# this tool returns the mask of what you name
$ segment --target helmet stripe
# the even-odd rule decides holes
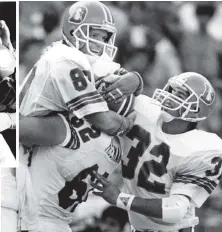
[[[105,9],[104,5],[100,2],[98,2],[102,9],[105,17],[105,20],[108,21],[108,17],[107,12]]]
[[[104,5],[105,10],[106,9],[108,17],[109,17],[109,22],[113,23],[113,19],[112,15],[110,11],[106,5]]]

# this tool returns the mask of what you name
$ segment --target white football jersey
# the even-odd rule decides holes
[[[94,74],[90,63],[87,57],[81,52],[73,47],[69,47],[61,42],[56,42],[45,52],[27,76],[22,85],[20,93],[20,113],[24,116],[40,116],[47,115],[52,112],[59,112],[66,111],[73,112],[79,119],[89,114],[99,112],[108,111],[107,104],[95,88],[94,79]]]
[[[93,129],[89,123],[84,120],[74,117],[71,121],[76,130],[79,138],[79,150],[73,150],[59,146],[49,146],[34,148],[31,163],[30,172],[33,186],[39,205],[39,216],[44,218],[61,220],[61,222],[71,223],[73,217],[73,213],[78,205],[79,204],[87,199],[89,192],[92,188],[89,184],[90,174],[93,170],[97,170],[106,177],[115,170],[120,163],[122,152],[118,138],[112,137]]]
[[[219,182],[222,171],[222,140],[215,134],[205,132],[201,130],[194,130],[178,135],[170,135],[162,132],[160,115],[161,115],[160,107],[151,103],[152,100],[146,96],[140,95],[135,102],[135,109],[137,113],[135,124],[130,132],[124,139],[124,158],[122,161],[122,172],[124,179],[125,192],[143,198],[150,199],[155,198],[155,199],[167,197],[174,194],[182,194],[188,196],[191,200],[191,205],[185,217],[179,222],[175,224],[166,223],[159,219],[145,216],[129,210],[130,221],[133,227],[139,230],[152,229],[170,231],[197,225],[199,220],[195,215],[195,207],[200,207],[215,188]]]

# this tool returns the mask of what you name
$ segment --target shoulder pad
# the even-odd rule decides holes
[[[170,144],[169,144],[171,148],[171,152],[176,155],[185,157],[186,156],[190,156],[194,154],[205,154],[208,152],[214,153],[214,152],[222,154],[222,141],[216,134],[207,132],[200,130],[194,130],[189,132],[188,132],[183,135],[176,137],[174,137],[176,138],[171,140]]]
[[[143,95],[140,95],[136,97],[135,101],[134,110],[139,113],[143,115],[152,123],[157,123],[158,120],[161,114],[161,110],[159,106],[154,104],[153,103],[153,99],[147,96]]]
[[[45,54],[43,57],[47,58],[50,57],[49,62],[50,63],[55,63],[60,61],[65,60],[72,62],[73,62],[80,68],[86,70],[91,70],[91,66],[88,59],[87,58],[82,52],[77,49],[73,47],[70,47],[64,44],[60,43],[55,43]]]

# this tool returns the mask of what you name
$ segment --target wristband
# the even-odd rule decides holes
[[[118,197],[117,199],[116,206],[125,210],[130,210],[133,200],[135,197],[136,196],[132,195],[121,192]]]
[[[65,117],[66,116],[61,115],[63,114],[58,114],[58,116],[60,116],[64,123],[66,128],[66,135],[64,141],[60,144],[59,145],[59,146],[66,147],[69,142],[71,138],[71,130],[68,122]]]

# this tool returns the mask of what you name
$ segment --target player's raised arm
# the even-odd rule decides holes
[[[68,109],[71,112],[75,115],[80,119],[86,117],[89,122],[103,132],[112,135],[116,135],[120,132],[124,132],[128,131],[132,127],[134,119],[121,116],[114,112],[110,111],[108,107],[106,102],[97,90],[94,84],[93,77],[89,71],[81,70],[79,66],[69,60],[65,60],[58,63],[55,69],[52,69],[51,74],[53,84],[59,95],[60,94]],[[57,70],[61,70],[58,74]]]
[[[58,145],[64,142],[66,138],[68,133],[70,133],[71,128],[67,128],[68,123],[63,120],[63,118],[57,115],[53,116],[37,117],[24,117],[20,116],[19,127],[19,137],[20,141],[22,144],[30,146],[35,145]]]
[[[44,145],[42,146],[51,145],[55,145],[66,146],[68,142],[69,142],[71,138],[74,144],[76,138],[73,136],[77,133],[71,133],[75,129],[71,125],[71,123],[67,117],[65,117],[61,114],[57,115],[41,117],[24,117],[20,116],[19,127],[19,138],[21,143],[28,146],[37,145]],[[132,114],[128,116],[127,120],[122,123],[120,127],[115,128],[115,125],[118,125],[118,122],[110,126],[109,124],[116,120],[115,117],[119,120],[124,117],[121,116],[118,118],[116,113],[112,111],[108,111],[101,116],[99,112],[96,116],[91,117],[92,122],[94,119],[94,125],[103,125],[106,127],[108,134],[122,133],[127,132],[127,129],[131,128],[136,114]],[[105,121],[113,117],[112,121],[108,123]],[[114,128],[114,130],[110,130],[110,128]],[[125,124],[129,122],[131,124]]]
[[[122,135],[127,133],[132,127],[136,117],[136,115],[134,112],[130,115],[128,117],[124,117],[120,115],[119,115],[115,112],[110,110],[107,112],[98,113],[91,115],[89,115],[86,117],[89,122],[106,134],[114,136],[115,135]]]

